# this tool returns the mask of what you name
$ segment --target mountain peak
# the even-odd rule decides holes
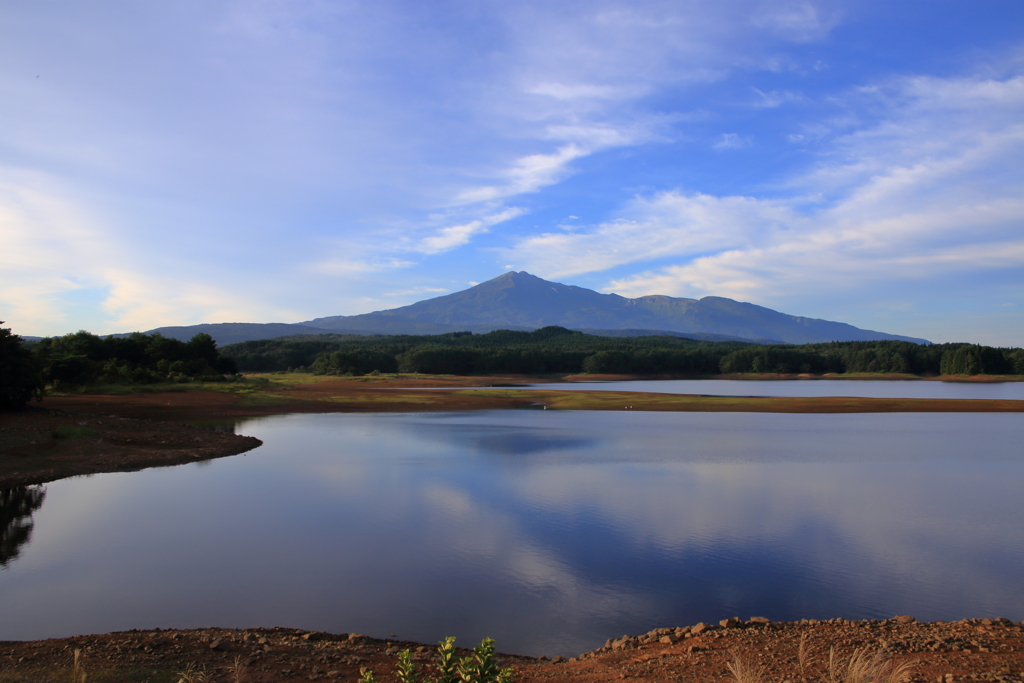
[[[899,339],[923,343],[927,341],[861,329],[842,323],[792,316],[763,307],[726,298],[709,296],[700,300],[653,295],[630,299],[614,294],[604,294],[580,287],[548,281],[524,271],[508,271],[490,280],[461,291],[398,308],[360,315],[321,318],[301,324],[332,331],[389,334],[434,334],[457,331],[483,332],[498,329],[531,330],[553,325],[572,329],[629,330],[660,330],[673,333],[715,335],[746,339],[774,339],[796,344],[842,340]]]

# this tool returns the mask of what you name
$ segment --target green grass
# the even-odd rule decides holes
[[[68,425],[60,425],[52,432],[52,436],[56,439],[79,438],[94,437],[98,435],[96,430],[86,427],[76,427]]]

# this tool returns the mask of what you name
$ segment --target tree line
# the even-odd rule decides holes
[[[45,387],[61,390],[100,384],[131,384],[222,380],[239,372],[299,370],[325,375],[359,375],[394,372],[455,375],[592,373],[697,376],[750,373],[810,374],[893,373],[924,375],[1024,375],[1024,349],[962,344],[921,345],[900,341],[842,342],[801,345],[763,345],[741,342],[715,342],[667,336],[601,337],[553,326],[529,332],[502,330],[481,334],[463,332],[434,335],[322,335],[244,342],[218,348],[214,339],[203,332],[185,342],[155,334],[101,337],[82,331],[29,344],[6,328],[0,328],[0,408],[17,408],[42,397]]]
[[[17,408],[42,397],[44,389],[64,390],[99,384],[142,384],[162,382],[217,381],[238,373],[234,360],[221,355],[214,340],[207,334],[198,334],[186,342],[156,334],[148,335],[136,333],[123,337],[110,336],[103,338],[84,331],[45,339],[30,345],[6,328],[0,328],[0,408]]]
[[[243,342],[224,347],[223,353],[235,359],[241,371],[281,371],[291,369],[334,375],[402,372],[432,374],[506,374],[591,373],[706,375],[742,373],[818,374],[883,373],[926,375],[1024,374],[1024,349],[998,348],[968,344],[922,345],[901,341],[838,342],[802,345],[763,345],[739,342],[713,342],[666,336],[622,337],[599,337],[558,327],[549,327],[531,332],[502,330],[483,334],[465,332],[436,335],[328,335]]]

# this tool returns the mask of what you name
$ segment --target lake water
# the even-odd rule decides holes
[[[265,445],[245,455],[179,467],[102,475],[50,483],[35,516],[32,537],[0,573],[0,639],[31,639],[136,628],[285,626],[433,642],[453,634],[465,645],[493,636],[503,652],[570,656],[600,646],[608,638],[658,627],[757,615],[779,620],[842,617],[853,619],[909,614],[927,620],[990,616],[1024,619],[1024,497],[1023,416],[1019,414],[871,414],[831,415],[522,411],[427,414],[337,414],[280,416],[241,423],[236,431],[260,437]]]
[[[925,380],[832,380],[828,379],[800,380],[641,380],[606,382],[584,382],[537,384],[522,388],[605,391],[625,391],[723,396],[824,397],[925,398],[1024,400],[1024,382],[991,382],[980,383]]]

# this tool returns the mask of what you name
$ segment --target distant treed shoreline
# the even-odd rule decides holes
[[[441,375],[482,375],[613,374],[703,376],[726,374],[847,374],[854,373],[936,375],[1024,375],[1024,349],[961,344],[921,345],[904,341],[837,342],[802,345],[761,345],[756,343],[708,341],[668,336],[616,337],[597,336],[553,326],[529,332],[502,330],[481,334],[462,332],[433,335],[321,335],[242,342],[219,348],[208,334],[198,334],[186,343],[157,334],[102,338],[84,331],[29,344],[3,329],[6,350],[0,370],[7,379],[2,405],[15,408],[41,396],[46,387],[60,391],[98,385],[131,385],[170,382],[219,381],[240,372],[302,371],[320,375],[361,375],[387,373],[415,373]]]
[[[530,332],[502,330],[481,334],[466,332],[419,336],[411,335],[382,336],[324,335],[242,342],[222,347],[221,354],[234,360],[240,372],[304,370],[317,374],[337,375],[404,372],[454,375],[588,373],[705,375],[744,373],[867,373],[933,375],[1003,375],[1024,374],[1024,349],[989,347],[963,343],[924,345],[901,341],[839,342],[802,345],[763,345],[740,342],[712,342],[665,336],[623,337],[594,336],[558,327],[548,327]]]

